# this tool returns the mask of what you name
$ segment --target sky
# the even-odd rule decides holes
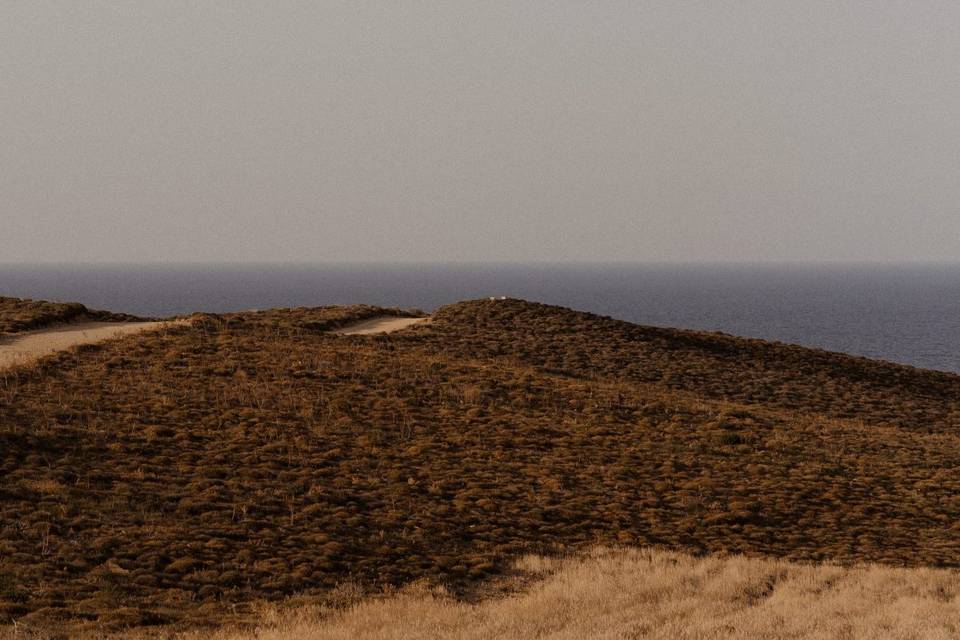
[[[532,0],[361,1],[32,1],[0,3],[0,263],[189,262],[900,262],[957,261],[960,248],[960,2],[904,2]]]

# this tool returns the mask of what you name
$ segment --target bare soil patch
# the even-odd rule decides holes
[[[390,333],[401,330],[414,325],[429,321],[429,318],[401,317],[382,316],[373,318],[345,326],[334,331],[334,333],[345,335],[367,335],[383,333]]]
[[[158,329],[171,324],[161,321],[151,322],[81,322],[63,325],[58,325],[36,330],[17,333],[6,337],[0,337],[0,368],[26,364],[40,358],[75,346],[95,343],[104,340],[134,333]]]

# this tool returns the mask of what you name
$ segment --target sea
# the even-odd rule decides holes
[[[0,295],[62,301],[79,301],[93,308],[162,317],[198,311],[219,312],[267,308],[359,303],[431,310],[458,300],[505,296],[565,306],[642,324],[713,331],[820,348],[960,374],[960,265],[807,265],[763,264],[663,265],[424,264],[302,265],[20,265],[0,265]]]

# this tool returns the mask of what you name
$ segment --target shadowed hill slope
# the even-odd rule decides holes
[[[27,624],[125,625],[175,621],[205,624],[252,615],[254,601],[292,596],[322,602],[339,583],[351,581],[373,590],[424,578],[470,597],[481,580],[502,572],[519,553],[567,551],[600,543],[652,544],[681,550],[742,552],[796,559],[870,560],[900,565],[960,566],[960,481],[952,472],[960,462],[960,436],[955,429],[957,377],[805,349],[708,334],[647,328],[544,305],[509,300],[459,303],[439,310],[431,321],[385,336],[338,336],[327,331],[352,321],[403,312],[366,307],[332,307],[196,316],[192,324],[73,351],[0,376],[0,616]]]

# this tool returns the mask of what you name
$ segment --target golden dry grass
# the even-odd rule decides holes
[[[258,629],[188,633],[178,637],[188,640],[207,638],[214,640],[425,640],[437,638],[468,640],[544,638],[553,640],[604,639],[687,639],[800,640],[949,639],[960,635],[960,571],[892,568],[878,565],[839,566],[742,557],[704,557],[647,549],[597,549],[587,555],[559,560],[527,555],[516,563],[524,573],[545,577],[517,593],[472,604],[454,600],[435,590],[410,588],[395,596],[363,601],[344,610],[304,609],[297,611],[267,610]],[[124,638],[146,638],[140,631]]]

